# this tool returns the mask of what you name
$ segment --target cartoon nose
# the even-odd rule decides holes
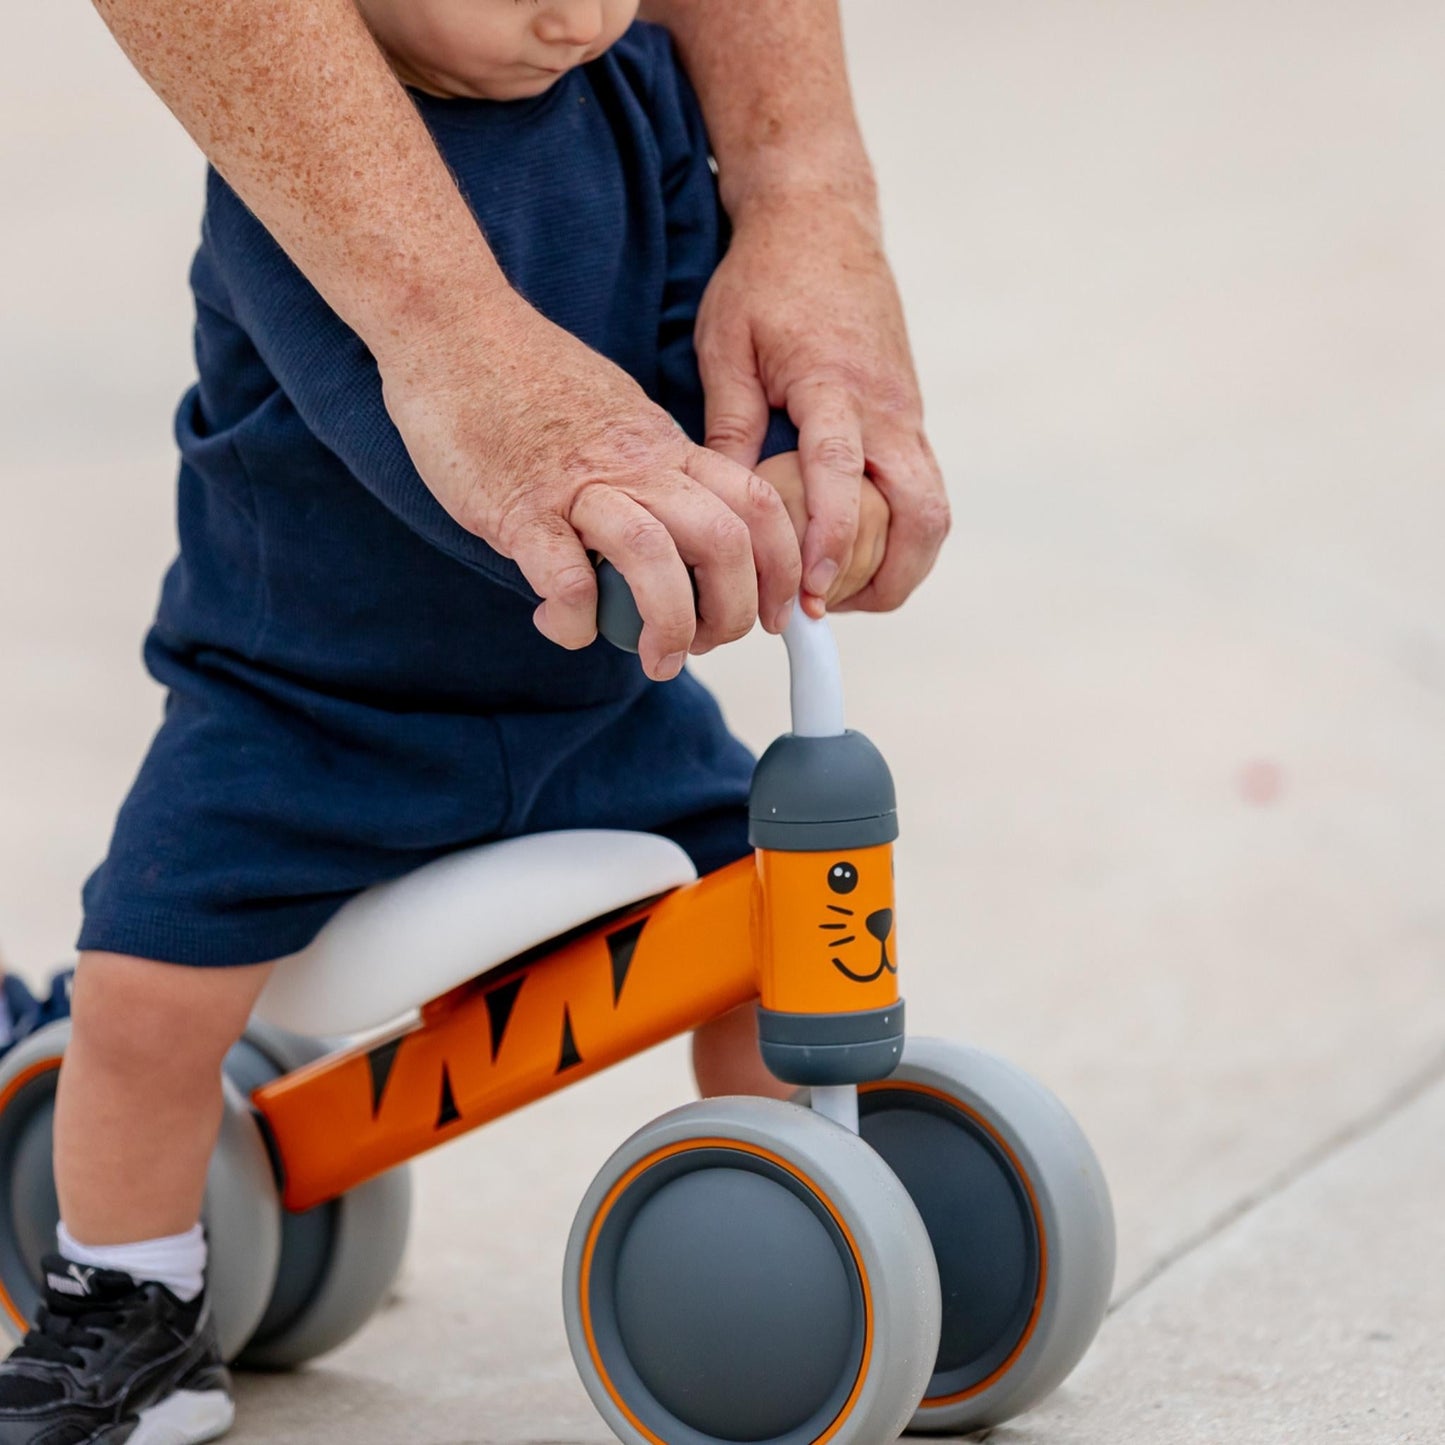
[[[881,942],[885,942],[892,928],[893,913],[891,909],[881,909],[867,916],[866,923],[867,931],[876,939]]]

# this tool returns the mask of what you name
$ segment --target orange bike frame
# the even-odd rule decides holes
[[[257,1089],[252,1101],[269,1134],[288,1209],[302,1210],[327,1201],[397,1164],[756,998],[793,1012],[830,1013],[886,1007],[897,1000],[896,966],[873,961],[888,958],[889,944],[847,921],[892,902],[891,847],[885,846],[825,853],[761,853],[489,971],[425,1006],[419,1020],[394,1033],[333,1055]],[[828,891],[827,877],[840,858],[853,859],[862,881],[846,899]]]

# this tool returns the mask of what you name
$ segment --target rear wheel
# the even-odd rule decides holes
[[[236,1362],[243,1367],[270,1370],[294,1368],[340,1346],[367,1323],[384,1302],[399,1272],[408,1235],[411,1209],[410,1170],[401,1166],[357,1187],[341,1197],[301,1213],[282,1211],[279,1267],[265,1313]],[[257,1087],[325,1055],[324,1044],[254,1020],[227,1060],[227,1072],[248,1097]]]
[[[942,1323],[939,1353],[911,1430],[962,1433],[1001,1423],[1037,1403],[1066,1377],[1089,1346],[1104,1316],[1113,1277],[1115,1246],[1112,1210],[1101,1168],[1080,1128],[1056,1097],[1022,1070],[982,1050],[935,1039],[909,1039],[901,1065],[888,1079],[860,1088],[860,1132],[901,1180],[924,1220],[938,1265],[942,1292]]]
[[[29,1328],[41,1296],[40,1258],[54,1250],[59,1211],[51,1161],[55,1090],[72,1025],[67,1018],[31,1035],[0,1061],[0,1326],[17,1339]],[[281,1213],[268,1155],[245,1094],[228,1078],[223,1081],[224,1111],[218,1143],[209,1169],[203,1214],[209,1246],[208,1282],[221,1350],[228,1360],[240,1351],[263,1317],[275,1278],[281,1243]]]

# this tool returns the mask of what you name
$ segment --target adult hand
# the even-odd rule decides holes
[[[860,483],[866,472],[890,505],[891,522],[885,559],[870,585],[842,606],[873,611],[897,608],[927,574],[950,526],[950,512],[940,472],[923,431],[921,402],[896,287],[883,252],[872,202],[823,192],[782,191],[754,200],[735,217],[733,242],[703,297],[697,327],[697,347],[707,402],[707,443],[744,467],[757,462],[770,407],[786,407],[797,426],[809,520],[803,551],[803,580],[808,593],[825,598],[850,555],[857,528]]]
[[[596,635],[596,582],[587,549],[605,554],[628,579],[645,623],[639,651],[647,673],[660,681],[678,674],[687,657],[743,635],[760,616],[769,631],[781,631],[800,583],[799,547],[778,494],[745,466],[697,445],[622,371],[509,293],[487,297],[485,310],[456,318],[378,356],[387,407],[425,483],[456,521],[516,562],[541,599],[535,623],[548,638],[569,649],[587,646]],[[686,568],[696,569],[697,607]]]

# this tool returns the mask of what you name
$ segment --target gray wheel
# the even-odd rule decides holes
[[[1000,1423],[1037,1403],[1066,1377],[1086,1351],[1103,1317],[1112,1284],[1115,1250],[1112,1209],[1100,1165],[1077,1124],[1052,1093],[1022,1070],[982,1050],[934,1039],[909,1039],[901,1065],[888,1079],[860,1089],[860,1131],[904,1184],[924,1220],[936,1255],[942,1288],[943,1310],[939,1355],[911,1430],[961,1434]]]
[[[850,1132],[793,1104],[729,1097],[686,1105],[645,1126],[615,1153],[590,1187],[571,1230],[564,1271],[564,1313],[573,1356],[589,1394],[612,1430],[628,1445],[714,1445],[745,1441],[763,1445],[880,1445],[897,1437],[915,1410],[937,1354],[940,1310],[937,1273],[922,1221],[896,1178],[869,1147]]]
[[[40,1300],[40,1258],[52,1250],[59,1215],[51,1164],[51,1138],[55,1090],[61,1061],[70,1036],[70,1020],[61,1020],[27,1038],[0,1063],[0,1287],[3,1326],[15,1338],[24,1333]],[[237,1353],[261,1320],[270,1295],[280,1251],[280,1209],[267,1152],[245,1096],[228,1079],[224,1082],[225,1106],[218,1145],[209,1170],[203,1214],[210,1249],[209,1284],[221,1349],[228,1359]]]
[[[411,1186],[409,1170],[401,1166],[334,1200],[302,1213],[282,1212],[280,1258],[274,1289],[263,1316],[237,1362],[241,1367],[272,1370],[294,1368],[342,1345],[374,1315],[393,1286],[402,1261],[410,1224]],[[254,1020],[227,1060],[227,1073],[248,1097],[256,1087],[321,1057],[328,1049],[321,1043]]]
[[[40,1296],[39,1258],[55,1248],[55,1227],[59,1216],[51,1165],[51,1134],[55,1090],[60,1059],[69,1035],[68,1022],[49,1025],[22,1042],[0,1062],[0,1323],[11,1338],[18,1339],[28,1328]]]

